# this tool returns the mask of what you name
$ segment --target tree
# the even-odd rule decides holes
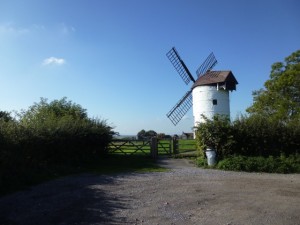
[[[144,130],[139,131],[137,135],[138,139],[138,140],[142,140],[149,139],[152,137],[157,136],[157,133],[156,132],[152,130],[146,131],[143,129]]]
[[[46,98],[41,98],[39,103],[35,103],[31,106],[30,106],[28,110],[23,112],[21,116],[21,123],[26,126],[30,124],[39,124],[44,123],[47,121],[56,122],[54,121],[60,120],[64,118],[68,120],[81,120],[88,119],[87,113],[85,108],[84,110],[79,104],[76,104],[71,101],[67,101],[66,97],[59,100],[55,100],[49,103]]]
[[[158,135],[157,133],[157,137],[160,139],[164,139],[166,137],[165,133],[159,133]]]
[[[284,62],[278,62],[273,64],[271,70],[270,79],[265,82],[264,86],[265,88],[253,92],[254,103],[247,110],[251,117],[253,115],[258,115],[263,116],[272,120],[279,121],[285,123],[291,123],[294,121],[300,121],[300,50],[299,50],[289,55],[291,56],[286,57]]]
[[[143,129],[144,130],[139,131],[137,135],[138,139],[139,140],[143,140],[145,137],[145,133],[147,132]]]
[[[157,134],[154,130],[148,130],[150,131],[146,131],[145,135],[148,139],[149,138],[157,136]]]
[[[0,111],[0,120],[2,120],[6,122],[13,120],[13,119],[10,114],[9,112],[5,111]]]

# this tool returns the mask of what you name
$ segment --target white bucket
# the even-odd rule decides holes
[[[216,164],[216,151],[212,149],[207,149],[206,152],[207,161],[209,166],[212,166]]]

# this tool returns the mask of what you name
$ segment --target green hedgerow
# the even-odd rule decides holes
[[[254,157],[238,156],[234,156],[226,158],[220,161],[216,166],[217,169],[229,170],[234,171],[259,172],[278,173],[300,173],[300,155],[296,154],[288,157],[283,156],[277,157],[270,156],[265,158],[266,157]]]

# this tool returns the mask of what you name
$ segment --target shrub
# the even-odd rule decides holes
[[[285,124],[278,121],[273,121],[261,116],[254,116],[248,117],[242,116],[231,123],[228,118],[218,116],[213,118],[213,120],[209,120],[205,118],[205,123],[200,123],[196,128],[196,133],[197,145],[200,155],[204,156],[204,150],[208,147],[214,148],[217,152],[219,159],[233,155],[254,156],[261,156],[265,157],[272,156],[279,156],[282,154],[288,155],[287,156],[299,153],[300,149],[300,122],[291,124]]]
[[[207,119],[205,116],[201,116],[204,118],[205,122],[199,124],[196,128],[196,137],[198,150],[200,151],[199,154],[203,156],[206,149],[211,148],[215,149],[219,158],[221,158],[232,153],[231,148],[234,142],[230,121],[228,117],[219,115],[215,115],[212,120]]]
[[[65,98],[53,101],[48,103],[46,99],[41,99],[40,103],[36,103],[27,110],[19,113],[19,120],[6,120],[0,119],[0,187],[5,182],[7,186],[19,183],[26,183],[36,172],[49,170],[50,166],[67,165],[77,165],[85,163],[98,158],[105,154],[107,146],[111,140],[114,133],[112,127],[108,126],[105,120],[96,119],[87,117],[86,110],[79,105],[66,100]]]
[[[264,157],[255,157],[237,156],[229,157],[220,161],[215,168],[226,170],[238,171],[255,172],[281,173],[300,173],[300,155],[295,155],[291,155],[288,157],[283,156],[277,157],[270,156],[266,158]]]
[[[203,157],[198,157],[196,160],[196,165],[199,167],[207,168],[208,166],[207,160]]]
[[[273,121],[261,116],[253,116],[249,117],[242,117],[233,122],[233,128],[232,126],[235,141],[235,145],[233,147],[233,151],[235,154],[251,156],[262,156],[266,157],[271,155],[274,156],[279,156],[283,153],[287,155],[294,154],[298,153],[300,149],[300,130],[299,128],[300,124],[284,124],[278,121]]]

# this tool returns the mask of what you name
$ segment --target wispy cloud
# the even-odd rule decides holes
[[[43,66],[52,65],[56,65],[60,66],[66,63],[66,60],[62,58],[50,57],[45,59],[44,59],[42,63]]]
[[[45,34],[44,32],[51,33],[51,35],[55,35],[56,34],[65,36],[73,34],[76,30],[74,26],[68,25],[64,23],[60,23],[53,26],[47,26],[40,24],[33,24],[26,26],[19,26],[13,22],[7,22],[5,23],[0,23],[0,34],[5,35],[15,36],[19,36],[27,34],[42,34],[42,32]]]
[[[27,34],[30,32],[30,29],[22,27],[19,27],[14,24],[15,23],[10,22],[8,23],[0,24],[0,34],[6,34],[13,35],[17,36]]]
[[[60,26],[60,32],[64,35],[68,35],[75,32],[76,30],[73,26],[69,26],[64,23],[61,23]]]
[[[46,29],[47,28],[43,25],[37,24],[33,24],[32,27],[34,30],[41,31],[45,31]]]

